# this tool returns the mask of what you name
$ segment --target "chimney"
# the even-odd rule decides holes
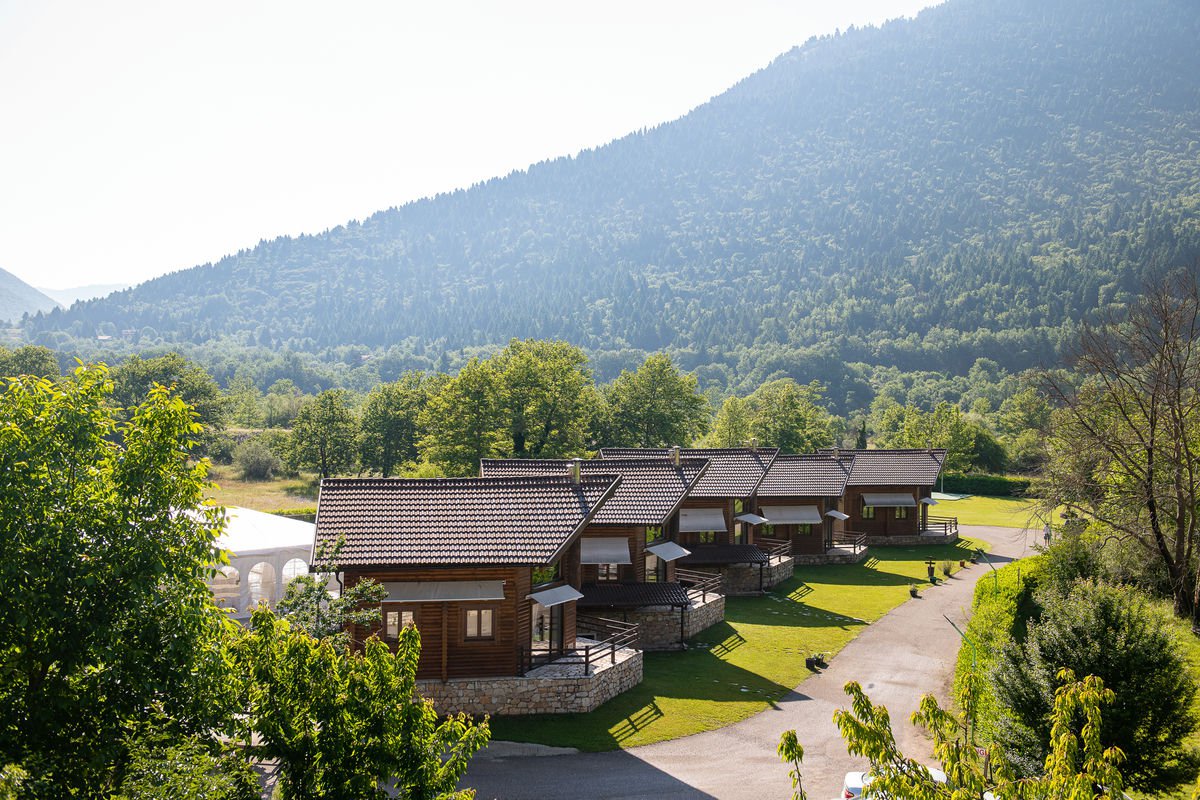
[[[831,448],[831,458],[835,460],[835,461],[839,459],[840,455],[839,447],[835,446]]]
[[[679,466],[681,462],[681,449],[677,444],[671,448],[671,460],[674,465]]]
[[[757,452],[758,448],[758,437],[752,437],[749,442],[750,448],[753,452]]]
[[[931,456],[933,452],[933,443],[932,439],[927,439],[927,451]]]
[[[572,482],[578,486],[581,482],[581,469],[582,459],[578,458],[573,458],[570,465],[570,475]]]

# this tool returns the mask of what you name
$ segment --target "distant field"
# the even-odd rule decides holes
[[[1037,499],[1027,498],[973,496],[962,500],[939,500],[937,505],[931,511],[938,516],[957,516],[959,524],[1041,529],[1045,521],[1035,516]]]
[[[315,476],[306,475],[299,478],[277,479],[269,481],[246,481],[241,479],[236,468],[232,466],[214,465],[210,471],[210,479],[218,485],[209,495],[220,505],[238,506],[260,511],[268,511],[315,506],[317,499],[317,482]]]

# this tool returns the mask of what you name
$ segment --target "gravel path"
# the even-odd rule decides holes
[[[832,712],[847,701],[841,687],[849,680],[859,680],[874,702],[887,705],[902,747],[907,753],[929,758],[929,743],[907,720],[923,693],[933,691],[946,700],[960,638],[941,616],[945,614],[961,626],[968,612],[975,583],[990,572],[984,563],[960,572],[946,584],[925,591],[920,599],[907,602],[870,626],[834,658],[828,670],[807,680],[774,708],[724,728],[653,745],[602,753],[567,753],[499,743],[475,758],[463,784],[477,789],[477,797],[516,800],[523,798],[782,798],[791,795],[787,769],[774,754],[781,732],[795,728],[806,751],[804,771],[806,789],[813,798],[835,797],[845,772],[862,767],[862,762],[847,755],[832,720]],[[991,542],[990,558],[997,566],[1027,554],[1038,532],[1006,528],[962,526],[962,535]]]

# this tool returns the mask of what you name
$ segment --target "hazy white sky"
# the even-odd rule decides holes
[[[0,266],[34,285],[55,288],[94,283],[134,282],[208,261],[280,234],[313,233],[380,210],[603,143],[630,131],[678,117],[812,35],[914,14],[934,0],[739,0],[608,0],[601,2],[335,2],[216,0],[187,3],[0,0]]]

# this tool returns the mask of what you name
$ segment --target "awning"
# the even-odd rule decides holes
[[[848,515],[838,510],[835,509],[827,511],[825,515],[832,518],[843,521],[850,519]]]
[[[759,525],[772,521],[767,518],[753,513],[744,513],[735,517],[734,519],[751,525]]]
[[[708,509],[681,509],[680,514],[680,532],[686,532],[727,531],[723,509],[710,508]]]
[[[387,591],[386,602],[444,602],[504,600],[504,581],[439,581],[437,582],[386,582],[382,584]]]
[[[922,498],[920,502],[923,504],[931,506],[939,504],[937,500],[930,497],[931,498]]]
[[[863,505],[873,507],[916,507],[916,503],[912,495],[907,493],[863,493]]]
[[[761,509],[772,524],[820,524],[824,521],[816,505],[804,505],[802,506],[765,506]]]
[[[630,550],[627,537],[612,537],[610,538],[581,538],[581,554],[580,563],[585,565],[606,564],[631,564]]]
[[[527,599],[531,599],[547,608],[582,598],[584,595],[569,585],[565,585],[529,594]]]
[[[674,542],[667,541],[646,547],[647,551],[655,555],[661,559],[669,562],[690,554],[691,551],[686,549]]]

